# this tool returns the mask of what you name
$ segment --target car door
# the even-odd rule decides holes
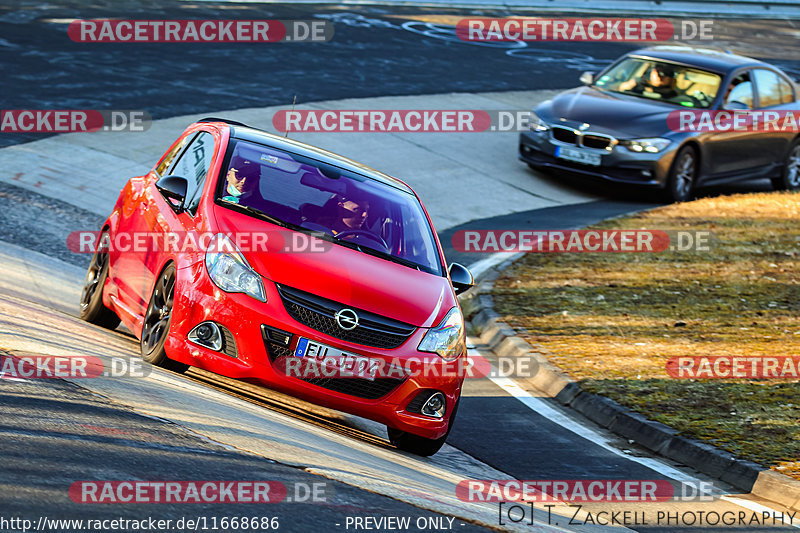
[[[148,247],[144,253],[138,254],[141,258],[142,283],[141,292],[144,313],[156,277],[167,260],[175,260],[178,267],[188,262],[195,262],[198,256],[203,257],[199,247],[193,244],[202,242],[198,234],[204,226],[203,216],[198,210],[208,177],[208,173],[219,147],[219,138],[210,131],[200,130],[192,136],[189,142],[165,174],[185,177],[188,182],[186,199],[184,203],[185,208],[181,209],[172,201],[163,196],[156,186],[158,177],[150,183],[145,192],[145,209],[141,219],[144,231],[153,236],[149,242],[156,244]]]
[[[116,233],[117,246],[112,247],[111,260],[115,273],[114,280],[118,288],[118,296],[123,304],[134,314],[144,313],[143,305],[148,303],[144,300],[149,281],[144,271],[142,254],[136,242],[137,236],[144,236],[149,229],[145,219],[151,216],[149,213],[152,208],[152,201],[147,192],[152,182],[166,175],[195,133],[186,133],[178,139],[149,174],[140,178],[134,178],[129,182],[130,192],[129,200],[120,212],[120,218]]]
[[[709,135],[707,139],[708,168],[711,176],[705,183],[721,180],[755,168],[764,164],[764,158],[758,151],[755,145],[758,141],[758,133],[746,131],[716,131]],[[725,86],[722,98],[716,112],[727,110],[753,110],[756,105],[756,95],[751,70],[745,70],[734,73],[729,79]]]
[[[758,105],[759,109],[765,111],[777,111],[793,109],[795,96],[791,83],[778,73],[772,70],[762,68],[758,68],[753,70]],[[791,132],[780,131],[783,121],[779,120],[771,127],[765,124],[768,130],[759,133],[754,147],[762,154],[762,164],[766,166],[779,164],[783,163],[789,145],[795,134]]]

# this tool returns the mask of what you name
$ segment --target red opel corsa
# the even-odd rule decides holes
[[[404,182],[327,151],[222,119],[206,119],[190,126],[148,174],[128,180],[101,231],[81,298],[81,318],[104,327],[116,327],[121,320],[140,340],[143,360],[179,371],[194,366],[237,379],[263,384],[306,400],[387,424],[389,440],[400,449],[422,455],[433,455],[445,443],[458,407],[466,359],[464,321],[455,295],[473,284],[471,273],[458,263],[446,268],[444,255],[428,214],[412,189]]]

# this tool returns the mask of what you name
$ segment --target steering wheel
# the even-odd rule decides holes
[[[703,92],[698,90],[693,93],[690,96],[698,101],[701,106],[706,107],[712,103],[713,100],[714,99],[707,94]]]
[[[351,236],[357,237],[360,236],[373,241],[379,244],[383,247],[383,251],[388,252],[389,248],[385,241],[379,236],[369,231],[360,229],[352,229],[339,232],[334,236],[338,239],[344,239]]]
[[[692,95],[684,94],[669,100],[675,103],[682,104],[688,99],[692,105],[692,107],[703,108],[703,104],[699,98]]]

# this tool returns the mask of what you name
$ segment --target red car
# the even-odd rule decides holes
[[[303,399],[387,424],[390,441],[399,448],[420,455],[433,455],[445,442],[458,407],[466,359],[464,321],[455,295],[473,285],[468,269],[455,263],[447,270],[443,252],[428,215],[414,191],[404,182],[332,153],[223,119],[206,119],[190,126],[148,174],[128,180],[100,233],[81,297],[81,318],[99,325],[115,328],[121,320],[140,340],[143,359],[182,372],[190,365],[280,390]]]

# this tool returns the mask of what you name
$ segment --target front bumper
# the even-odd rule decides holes
[[[580,148],[601,156],[601,165],[593,165],[575,162],[556,156],[557,147],[561,146],[576,149],[576,146],[554,140],[548,131],[542,132],[521,132],[519,140],[519,159],[534,166],[560,170],[589,177],[620,183],[664,188],[675,151],[674,147],[659,153],[632,152],[623,146],[617,144],[611,150]]]
[[[282,372],[272,360],[281,357],[291,357],[300,336],[350,353],[384,360],[387,364],[412,358],[443,367],[439,355],[416,351],[426,330],[418,327],[403,344],[393,349],[380,349],[346,342],[311,328],[297,321],[288,314],[275,284],[264,279],[268,302],[262,303],[242,294],[225,293],[213,285],[202,262],[178,270],[172,324],[165,348],[170,358],[229,377],[268,386],[316,404],[368,418],[398,429],[432,439],[441,437],[447,433],[449,418],[459,396],[464,377],[458,371],[459,361],[446,365],[450,369],[435,375],[413,375],[390,382],[371,383],[363,378],[330,378],[339,381],[305,380]],[[230,331],[236,343],[236,358],[187,341],[188,332],[198,324],[209,319]],[[447,403],[445,415],[438,419],[407,411],[408,406],[423,390],[439,390],[445,395]],[[272,342],[264,332],[271,328],[286,332],[292,335],[288,348]],[[367,383],[350,382],[342,386],[340,380],[361,380]]]

